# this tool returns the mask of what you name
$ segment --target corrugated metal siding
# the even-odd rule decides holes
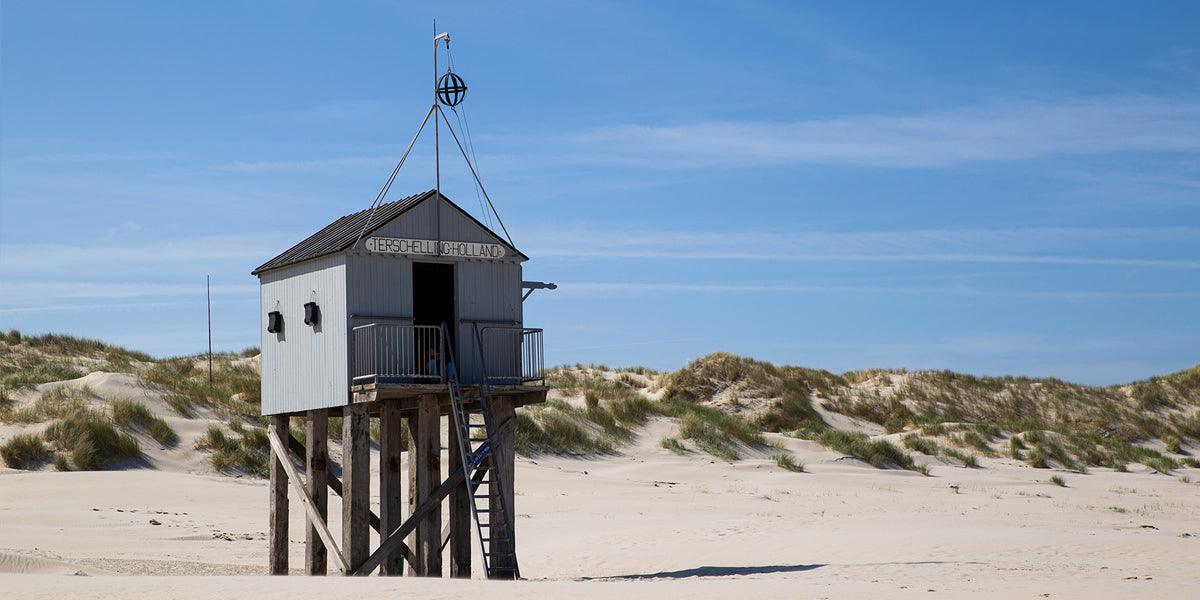
[[[404,257],[370,254],[347,254],[347,301],[350,318],[350,332],[347,347],[349,370],[351,378],[355,373],[353,328],[375,322],[392,323],[410,322],[413,313],[411,289],[412,273],[410,260]]]
[[[498,322],[520,325],[522,321],[521,284],[522,271],[520,263],[509,263],[478,261],[465,261],[458,264],[456,271],[456,296],[459,325],[457,346],[469,352],[459,352],[459,369],[465,381],[473,382],[479,380],[483,374],[480,368],[474,328],[477,324],[480,329]],[[516,351],[502,351],[492,344],[485,358],[489,372],[496,373],[505,368],[513,369],[513,360],[520,361]]]
[[[273,414],[344,405],[348,400],[348,349],[346,276],[345,255],[338,254],[266,272],[261,278],[262,386],[262,414]],[[282,334],[267,333],[265,323],[266,313],[278,309],[284,316],[284,328]],[[304,304],[315,299],[320,308],[321,318],[319,328],[304,324]]]

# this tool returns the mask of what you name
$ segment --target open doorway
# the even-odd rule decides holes
[[[449,263],[432,263],[414,262],[412,272],[413,312],[414,324],[420,325],[438,326],[445,322],[451,344],[457,340],[456,335],[454,265]],[[418,348],[419,355],[424,357],[428,354],[429,349]]]

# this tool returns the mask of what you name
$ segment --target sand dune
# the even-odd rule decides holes
[[[0,588],[20,598],[206,598],[211,596],[325,598],[389,593],[454,598],[486,593],[501,597],[837,597],[961,597],[1190,598],[1200,584],[1200,486],[1152,472],[1064,474],[1068,488],[1047,483],[1048,472],[1005,459],[987,459],[983,470],[942,465],[931,478],[906,471],[875,469],[801,440],[780,440],[808,464],[808,473],[790,473],[759,457],[726,464],[697,453],[679,457],[655,446],[656,437],[675,426],[668,419],[656,419],[621,456],[587,460],[552,457],[518,460],[518,507],[522,572],[530,581],[516,583],[372,578],[356,580],[252,577],[265,569],[266,484],[262,480],[148,470],[67,473],[3,471],[0,476],[0,550],[5,556]],[[292,567],[302,566],[303,533],[300,506],[292,506]],[[32,573],[74,573],[80,571],[92,577],[54,577]],[[212,574],[232,577],[155,577]]]
[[[876,468],[805,438],[766,433],[767,444],[737,447],[742,460],[720,461],[681,436],[679,419],[653,415],[606,454],[577,457],[549,454],[517,459],[518,544],[524,581],[514,583],[410,578],[266,577],[267,482],[258,478],[217,473],[195,443],[212,424],[228,428],[239,417],[199,403],[188,418],[176,413],[160,392],[128,373],[94,372],[76,379],[43,384],[12,395],[17,410],[60,385],[91,390],[87,403],[100,410],[116,398],[138,400],[179,434],[179,443],[165,446],[134,429],[144,457],[105,471],[56,472],[45,462],[20,471],[0,468],[0,598],[332,598],[353,598],[385,594],[423,598],[463,598],[485,594],[499,598],[931,598],[1196,598],[1200,579],[1200,470],[1183,464],[1169,476],[1130,460],[1127,473],[1092,465],[1086,474],[1059,468],[1035,469],[1026,461],[980,455],[980,469],[965,468],[952,458],[909,452],[916,464],[930,466],[929,478],[911,470]],[[773,399],[748,378],[738,376],[704,402],[730,413],[751,416],[771,410]],[[909,431],[887,434],[879,422],[837,411],[853,404],[831,396],[815,400],[811,409],[827,426],[896,442]],[[636,393],[656,401],[665,397],[659,378],[591,369],[586,376],[632,381]],[[303,565],[303,511],[292,495],[290,560],[296,574]],[[908,373],[873,375],[853,387],[873,386],[867,398],[885,397],[911,380]],[[586,380],[552,392],[551,399],[583,411]],[[0,440],[46,427],[47,423],[0,423]],[[794,473],[776,466],[773,454],[788,451],[808,472]],[[680,438],[689,449],[682,456],[661,448],[660,439]],[[332,496],[330,513],[340,512],[339,498]],[[1162,450],[1162,440],[1148,440],[1145,444]],[[1185,441],[1181,453],[1198,452]],[[331,519],[335,537],[341,520]],[[1049,482],[1061,476],[1066,488]]]

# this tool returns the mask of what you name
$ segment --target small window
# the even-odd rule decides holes
[[[316,302],[309,302],[304,304],[304,313],[305,315],[304,320],[305,324],[312,326],[318,325],[320,321],[320,312],[319,307]]]
[[[283,318],[281,312],[277,311],[272,311],[268,313],[268,318],[267,331],[270,333],[280,333],[283,329]]]

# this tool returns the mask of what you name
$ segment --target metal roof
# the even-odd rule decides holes
[[[370,221],[370,228],[364,233],[364,237],[427,199],[434,197],[437,192],[433,189],[419,194],[413,195],[396,201],[379,205],[372,218],[370,209],[365,210],[341,217],[314,234],[255,269],[251,274],[258,275],[263,272],[346,250],[356,242],[366,223]],[[527,257],[448,198],[442,195],[442,199],[496,238],[506,247],[527,260]]]

